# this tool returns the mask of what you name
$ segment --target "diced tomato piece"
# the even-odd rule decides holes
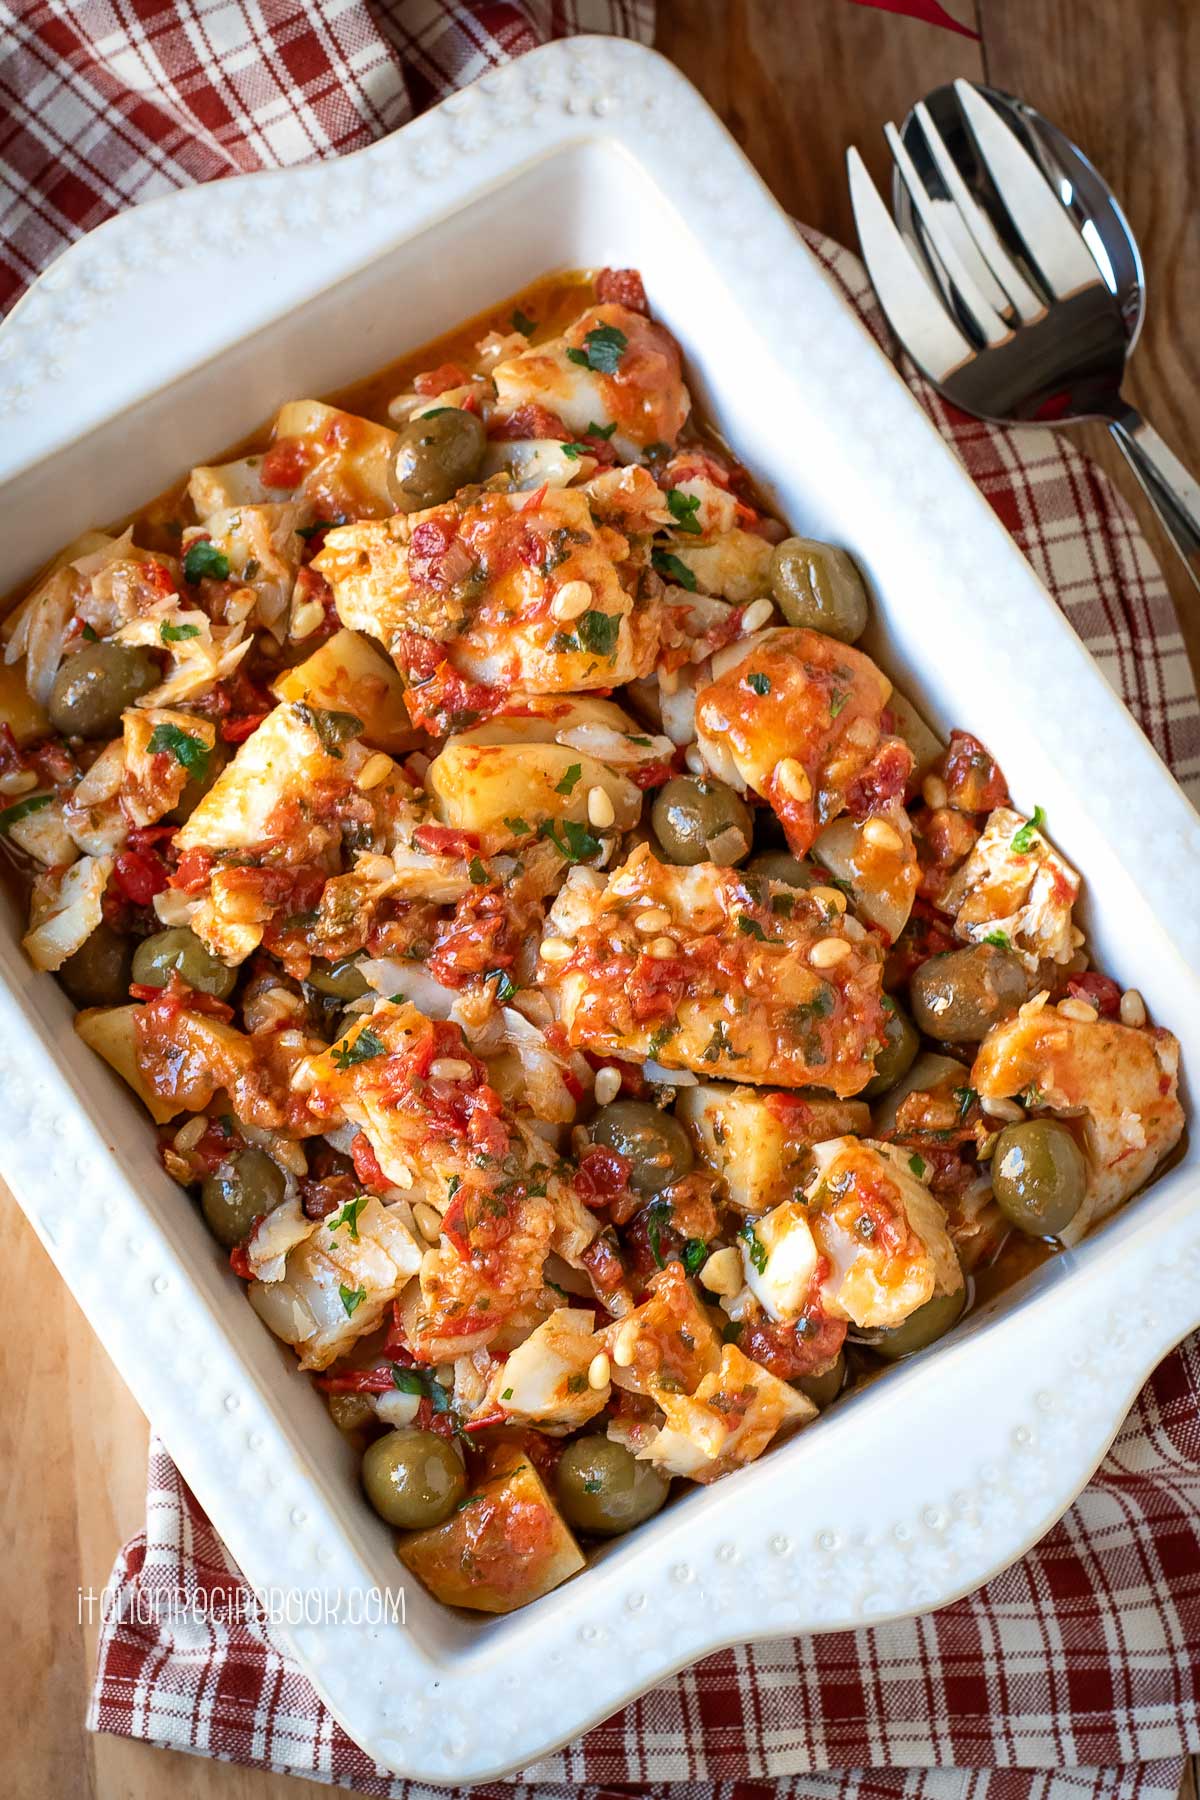
[[[596,279],[596,292],[598,301],[602,304],[614,303],[622,305],[633,311],[649,316],[650,309],[640,271],[633,269],[603,268]]]
[[[422,372],[415,377],[413,385],[415,391],[425,397],[434,397],[450,389],[466,385],[470,379],[468,372],[460,365],[455,362],[447,362],[431,370]]]
[[[303,481],[316,459],[316,448],[311,440],[292,436],[279,438],[265,453],[260,468],[260,477],[265,487],[294,490]]]
[[[475,855],[480,850],[480,839],[476,833],[452,827],[433,824],[422,824],[413,831],[413,841],[418,848],[429,854],[465,858]]]
[[[1006,781],[996,762],[980,741],[969,733],[952,731],[945,761],[945,778],[950,804],[961,810],[975,812],[989,811],[1008,803],[1009,797]]]
[[[591,1145],[583,1153],[574,1177],[574,1187],[581,1200],[589,1207],[599,1209],[621,1194],[627,1188],[632,1168],[630,1160],[620,1153],[602,1145]]]
[[[1094,1005],[1102,1017],[1118,1017],[1120,1008],[1121,989],[1113,979],[1096,971],[1088,971],[1069,978],[1067,985],[1068,994]]]
[[[112,879],[121,896],[133,905],[146,907],[151,904],[155,895],[167,887],[169,877],[165,864],[155,852],[148,850],[127,849],[117,855],[114,863]]]
[[[350,1152],[355,1172],[362,1186],[377,1195],[385,1193],[391,1185],[384,1173],[366,1134],[360,1130],[351,1143]]]

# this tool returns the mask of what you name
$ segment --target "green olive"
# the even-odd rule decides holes
[[[286,1189],[285,1177],[277,1165],[262,1150],[247,1148],[236,1152],[204,1181],[201,1192],[201,1208],[209,1228],[220,1243],[230,1247],[244,1240],[258,1217],[271,1211],[283,1201]]]
[[[748,866],[748,873],[763,876],[771,880],[784,882],[793,886],[806,889],[815,885],[828,884],[828,876],[808,863],[799,861],[788,852],[781,850],[771,850],[758,853],[751,860]]]
[[[1020,961],[1010,951],[988,944],[976,944],[961,950],[938,954],[920,965],[910,980],[910,1002],[913,1019],[919,1029],[936,1040],[946,1042],[980,1042],[997,1019],[1011,1013],[1030,996],[1030,980]]]
[[[345,1002],[356,1000],[368,991],[368,984],[360,969],[357,957],[347,957],[331,962],[320,959],[314,960],[307,979],[310,985],[320,993]]]
[[[133,954],[133,942],[103,920],[79,948],[58,969],[58,979],[77,1007],[115,1005],[127,1000]]]
[[[694,1156],[690,1141],[683,1128],[674,1117],[645,1102],[629,1100],[614,1102],[601,1108],[592,1123],[591,1134],[593,1141],[619,1153],[631,1162],[630,1187],[641,1196],[652,1196],[687,1174],[693,1166]]]
[[[1006,1126],[996,1142],[991,1164],[993,1194],[1007,1221],[1031,1237],[1056,1236],[1074,1219],[1084,1199],[1088,1180],[1088,1163],[1069,1127],[1052,1119],[1034,1119]]]
[[[725,784],[715,780],[689,775],[672,778],[662,787],[653,805],[651,820],[654,833],[667,861],[677,865],[693,865],[708,861],[724,866],[738,865],[749,853],[753,836],[753,817],[745,801]]]
[[[476,479],[488,440],[482,422],[476,414],[457,408],[442,408],[413,419],[400,431],[388,472],[388,487],[398,512],[409,513],[436,506],[452,498],[459,488]]]
[[[177,825],[185,824],[203,797],[209,792],[228,761],[228,753],[219,738],[207,757],[202,774],[190,776],[183,788],[176,804],[165,816],[165,822]]]
[[[48,703],[48,713],[55,730],[66,736],[92,739],[113,736],[120,728],[122,712],[162,681],[161,668],[147,649],[106,641],[87,645],[66,659],[57,672]]]
[[[844,1354],[840,1353],[831,1368],[821,1374],[797,1378],[793,1385],[808,1397],[822,1411],[836,1399],[845,1383],[846,1365]]]
[[[140,944],[133,958],[133,981],[138,984],[157,987],[166,987],[172,973],[177,972],[185,983],[194,989],[222,999],[227,998],[236,983],[237,971],[228,967],[211,953],[194,933],[186,927],[173,927],[151,936]]]
[[[861,1097],[868,1100],[878,1098],[888,1091],[905,1076],[915,1060],[920,1044],[919,1035],[908,1017],[893,1003],[887,1013],[883,1048],[875,1055],[875,1075],[862,1091]]]
[[[870,1336],[869,1345],[874,1354],[889,1362],[897,1361],[927,1346],[942,1336],[956,1324],[966,1309],[967,1289],[965,1282],[954,1293],[935,1296],[919,1307],[899,1325]]]
[[[853,643],[862,635],[868,620],[868,603],[862,577],[847,551],[812,539],[789,536],[777,545],[772,556],[771,585],[775,600],[789,625],[812,628],[846,643]]]
[[[626,1447],[604,1436],[592,1435],[575,1439],[567,1445],[557,1465],[555,1481],[558,1504],[565,1519],[574,1529],[589,1535],[616,1536],[647,1520],[663,1506],[671,1482],[649,1463],[637,1460]]]
[[[375,1409],[369,1394],[354,1392],[328,1394],[327,1399],[328,1409],[333,1420],[340,1430],[350,1432],[359,1430],[376,1418]]]
[[[427,1430],[399,1428],[374,1441],[364,1453],[361,1472],[363,1487],[375,1511],[392,1526],[414,1530],[432,1527],[442,1523],[464,1497],[467,1484],[463,1462],[447,1439]]]

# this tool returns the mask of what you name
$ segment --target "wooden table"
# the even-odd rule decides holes
[[[1034,102],[1078,141],[1114,184],[1142,241],[1152,304],[1129,391],[1190,465],[1200,470],[1200,341],[1190,300],[1200,282],[1200,224],[1188,189],[1200,134],[1188,80],[1200,63],[1200,6],[1179,0],[986,0],[947,0],[951,10],[979,27],[980,43],[837,0],[659,0],[659,43],[709,98],[781,200],[795,215],[851,244],[855,242],[842,165],[847,143],[858,142],[878,179],[886,171],[881,122],[900,118],[921,93],[958,75],[989,80]],[[84,1732],[82,1723],[94,1660],[95,1633],[79,1623],[77,1589],[104,1585],[117,1547],[142,1524],[147,1426],[7,1193],[2,1195],[6,1254],[0,1265],[0,1302],[6,1319],[0,1461],[5,1473],[4,1557],[0,1566],[0,1615],[7,1623],[6,1788],[30,1800],[151,1800],[166,1791],[178,1800],[313,1800],[312,1783],[231,1768]],[[1194,665],[1200,667],[1200,606],[1151,517],[1146,528],[1173,587]],[[1119,455],[1098,428],[1082,439],[1147,517]]]

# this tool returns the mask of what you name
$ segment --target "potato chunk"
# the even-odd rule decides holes
[[[590,756],[553,743],[479,744],[451,738],[427,771],[426,786],[435,799],[438,818],[445,824],[480,836],[488,852],[514,844],[546,822],[569,820],[586,826],[589,816],[589,795],[598,788],[611,804],[614,819],[605,829],[624,831],[634,827],[641,813],[642,793],[632,782]]]
[[[302,663],[284,672],[274,683],[274,692],[281,701],[305,702],[311,707],[350,713],[362,720],[361,738],[367,745],[401,756],[421,742],[420,735],[412,726],[405,706],[403,684],[395,670],[363,636],[343,628],[321,645]]]
[[[1023,1097],[1027,1103],[1080,1121],[1082,1144],[1089,1166],[1089,1182],[1082,1207],[1060,1236],[1064,1243],[1074,1244],[1141,1187],[1179,1140],[1185,1123],[1177,1089],[1179,1045],[1173,1034],[1160,1028],[1134,1028],[1103,1018],[1090,1022],[1068,1019],[1051,1007],[1030,1003],[1013,1019],[993,1027],[981,1046],[969,1080],[983,1098]]]
[[[584,1567],[584,1556],[527,1455],[507,1444],[494,1451],[487,1476],[444,1524],[400,1538],[397,1545],[398,1558],[441,1602],[487,1613],[508,1613],[540,1597]]]
[[[758,1458],[775,1436],[808,1423],[817,1416],[818,1408],[804,1395],[744,1356],[733,1344],[723,1346],[719,1368],[706,1375],[691,1396],[661,1393],[656,1397],[666,1417],[665,1426],[636,1454],[671,1475],[682,1475],[704,1485]]]
[[[679,1263],[673,1260],[651,1278],[649,1298],[617,1322],[598,1333],[596,1342],[610,1354],[613,1384],[631,1392],[657,1396],[663,1392],[689,1392],[719,1363],[720,1343],[712,1321]]]
[[[549,915],[538,979],[557,1004],[571,1046],[638,1061],[651,1056],[667,1067],[692,1069],[701,1075],[788,1086],[819,1085],[841,1096],[855,1094],[869,1082],[886,1023],[881,998],[881,951],[862,929],[802,890],[706,863],[688,867],[665,866],[642,845],[600,887],[591,873],[577,871],[560,892]]]
[[[264,845],[275,836],[275,814],[290,801],[314,795],[320,784],[350,785],[343,746],[323,742],[309,709],[281,703],[246,740],[175,837],[179,852],[195,849],[240,851]]]
[[[410,682],[426,684],[442,662],[470,681],[537,694],[616,686],[649,672],[657,645],[657,614],[651,605],[635,609],[615,566],[630,554],[627,539],[593,523],[585,494],[564,488],[528,495],[489,493],[467,503],[451,502],[423,513],[332,529],[313,564],[332,585],[341,622],[380,639]],[[567,588],[581,610],[561,620],[550,609]]]
[[[265,481],[288,487],[310,500],[321,518],[381,518],[394,510],[387,477],[397,435],[387,427],[319,401],[303,400],[286,403],[276,417],[272,446],[263,459],[259,475]]]
[[[981,942],[1002,931],[1013,952],[1032,974],[1043,959],[1066,964],[1073,954],[1072,909],[1080,888],[1079,876],[1056,851],[1033,822],[1005,806],[993,810],[981,835],[945,890],[939,903],[941,910],[955,915],[955,935],[968,942]]]
[[[902,797],[913,756],[901,739],[884,736],[882,718],[892,684],[863,652],[809,629],[785,627],[765,631],[736,645],[717,661],[722,672],[697,694],[695,713],[698,748],[717,776],[740,789],[748,787],[768,800],[783,824],[795,855],[806,855],[820,829],[848,807],[860,817]]]
[[[809,1223],[817,1246],[830,1265],[821,1285],[825,1309],[832,1317],[847,1318],[859,1328],[888,1328],[899,1324],[934,1295],[955,1293],[963,1287],[962,1272],[947,1229],[945,1213],[914,1170],[914,1159],[891,1145],[843,1137],[814,1148],[818,1171],[807,1191]]]
[[[716,1082],[702,1082],[680,1090],[675,1111],[688,1130],[702,1160],[722,1178],[728,1203],[744,1213],[763,1213],[807,1184],[813,1171],[812,1145],[836,1136],[864,1134],[870,1127],[870,1111],[866,1103]]]

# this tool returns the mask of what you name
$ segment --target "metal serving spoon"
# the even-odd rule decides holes
[[[983,417],[1056,425],[1097,418],[1107,422],[1191,573],[1200,586],[1200,488],[1159,436],[1120,395],[1125,363],[1140,331],[1145,305],[1144,270],[1135,240],[1118,202],[1082,152],[1035,110],[1006,95],[961,81],[934,91],[910,113],[902,132],[885,128],[896,162],[893,202],[899,233],[888,218],[855,151],[850,154],[851,187],[864,253],[881,302],[902,342],[947,398]]]

